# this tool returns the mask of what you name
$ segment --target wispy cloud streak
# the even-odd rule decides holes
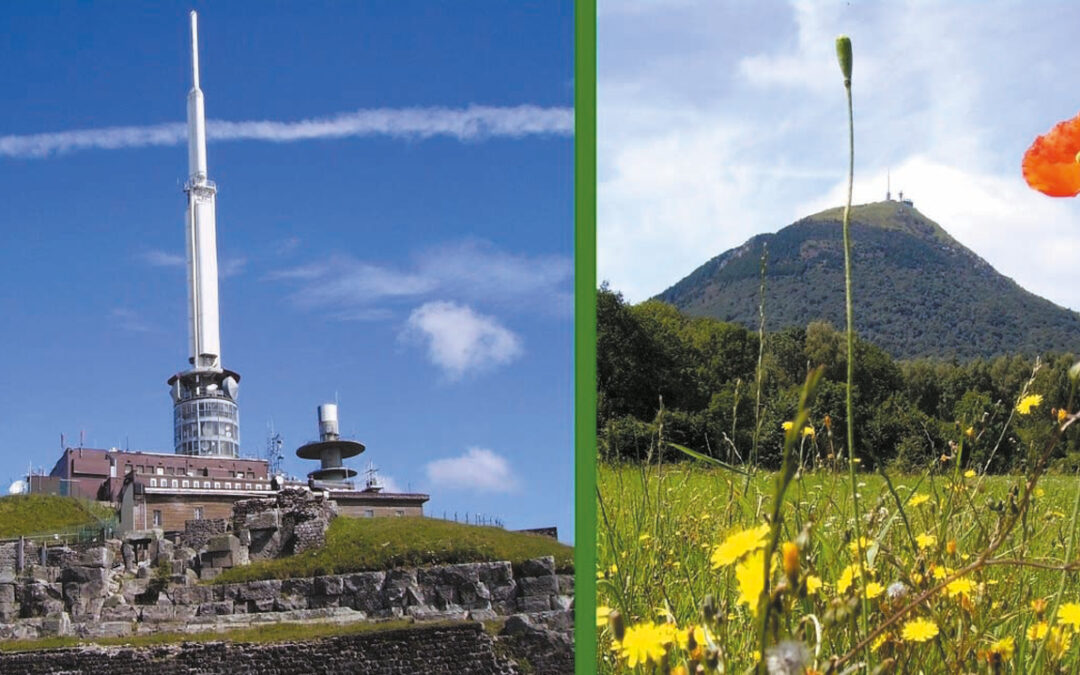
[[[568,107],[544,107],[529,105],[498,107],[473,105],[465,108],[430,107],[365,109],[323,118],[314,118],[292,122],[274,121],[232,121],[212,120],[208,121],[208,138],[213,141],[256,140],[275,142],[292,142],[305,140],[379,136],[409,139],[424,139],[441,136],[463,141],[472,141],[495,137],[519,138],[529,136],[569,136],[573,130],[573,109]],[[186,141],[186,125],[182,123],[166,123],[157,125],[115,127],[23,135],[0,136],[0,157],[28,159],[43,158],[82,150],[134,148],[177,145]]]

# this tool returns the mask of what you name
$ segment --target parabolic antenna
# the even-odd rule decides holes
[[[26,481],[21,479],[15,481],[9,486],[8,490],[8,494],[11,495],[26,494]]]

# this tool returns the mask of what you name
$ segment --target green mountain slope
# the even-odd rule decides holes
[[[853,283],[856,328],[860,336],[878,345],[897,358],[924,356],[966,359],[1009,353],[1040,353],[1048,350],[1080,352],[1080,315],[1028,292],[1001,274],[910,205],[889,201],[852,207]],[[844,324],[844,284],[841,209],[831,209],[798,221],[774,234],[756,235],[743,245],[713,258],[657,297],[689,313],[757,327],[761,262],[763,247],[768,246],[765,306],[768,331],[824,319],[841,328]]]

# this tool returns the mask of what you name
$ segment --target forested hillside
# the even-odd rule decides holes
[[[601,457],[643,459],[660,451],[656,443],[661,422],[665,439],[730,462],[746,461],[754,445],[759,343],[757,332],[736,324],[684,314],[671,305],[654,300],[631,306],[616,292],[602,286],[598,298],[598,431]],[[923,467],[928,460],[956,454],[953,445],[963,437],[966,449],[960,463],[1003,471],[1023,468],[1033,438],[1027,428],[1069,404],[1068,368],[1076,361],[1072,353],[1041,352],[1042,364],[1029,391],[1043,398],[1028,416],[1014,416],[1016,403],[1034,368],[1037,352],[967,360],[918,359],[899,361],[869,341],[857,341],[854,385],[856,454],[869,468],[876,460],[903,468]],[[845,432],[844,390],[846,355],[843,334],[822,321],[766,333],[762,365],[758,443],[760,462],[768,467],[778,462],[783,423],[792,417],[808,368],[822,365],[826,370],[813,407],[814,436],[807,436],[803,450],[807,462],[825,462],[842,447]],[[1067,442],[1056,449],[1058,467],[1080,465],[1080,449]],[[1015,417],[1007,435],[1001,433],[1010,414]],[[665,456],[675,460],[681,455],[667,447]],[[824,421],[829,417],[831,437]]]

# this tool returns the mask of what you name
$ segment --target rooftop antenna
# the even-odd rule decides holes
[[[271,476],[277,475],[280,471],[280,466],[284,456],[282,451],[283,443],[283,439],[280,433],[275,433],[272,417],[268,424],[268,432],[265,453],[265,458],[268,462],[268,469]]]
[[[886,201],[891,201],[891,176],[889,171],[887,171],[887,184]]]

